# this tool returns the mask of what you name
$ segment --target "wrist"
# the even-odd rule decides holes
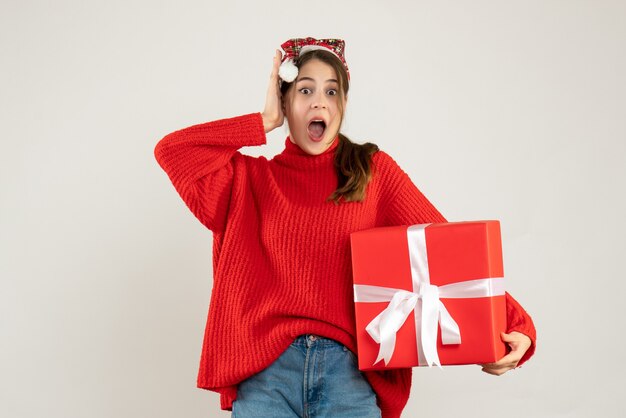
[[[282,125],[282,120],[266,115],[264,111],[261,114],[265,133],[267,133],[278,127]]]
[[[270,123],[269,119],[263,111],[261,114],[263,125],[263,126],[265,133],[266,133],[270,132],[273,128]]]

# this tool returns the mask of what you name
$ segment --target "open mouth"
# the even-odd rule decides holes
[[[308,132],[310,136],[313,140],[317,141],[321,140],[324,134],[326,127],[326,123],[322,120],[314,120],[309,123],[308,128]]]

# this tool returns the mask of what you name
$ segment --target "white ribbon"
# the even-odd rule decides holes
[[[388,306],[366,326],[366,331],[380,346],[376,364],[383,359],[386,366],[391,359],[395,348],[396,334],[413,310],[414,312],[418,357],[418,364],[430,366],[434,365],[441,366],[437,351],[438,324],[441,328],[442,344],[461,344],[460,329],[439,298],[469,298],[490,297],[504,294],[504,282],[502,277],[478,279],[439,286],[431,285],[428,267],[428,257],[424,230],[429,224],[408,226],[407,232],[413,291],[402,289],[365,285],[354,285],[355,302],[389,302]]]

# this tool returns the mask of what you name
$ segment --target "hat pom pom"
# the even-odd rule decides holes
[[[294,81],[298,74],[298,69],[294,64],[292,59],[287,59],[280,65],[278,73],[280,78],[284,81],[289,83]]]

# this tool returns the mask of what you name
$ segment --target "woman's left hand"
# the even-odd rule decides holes
[[[531,341],[529,337],[516,331],[509,333],[510,334],[501,333],[501,340],[508,344],[511,349],[510,352],[497,362],[493,363],[482,364],[482,371],[490,374],[499,376],[510,370],[514,369],[528,349],[531,345]]]

